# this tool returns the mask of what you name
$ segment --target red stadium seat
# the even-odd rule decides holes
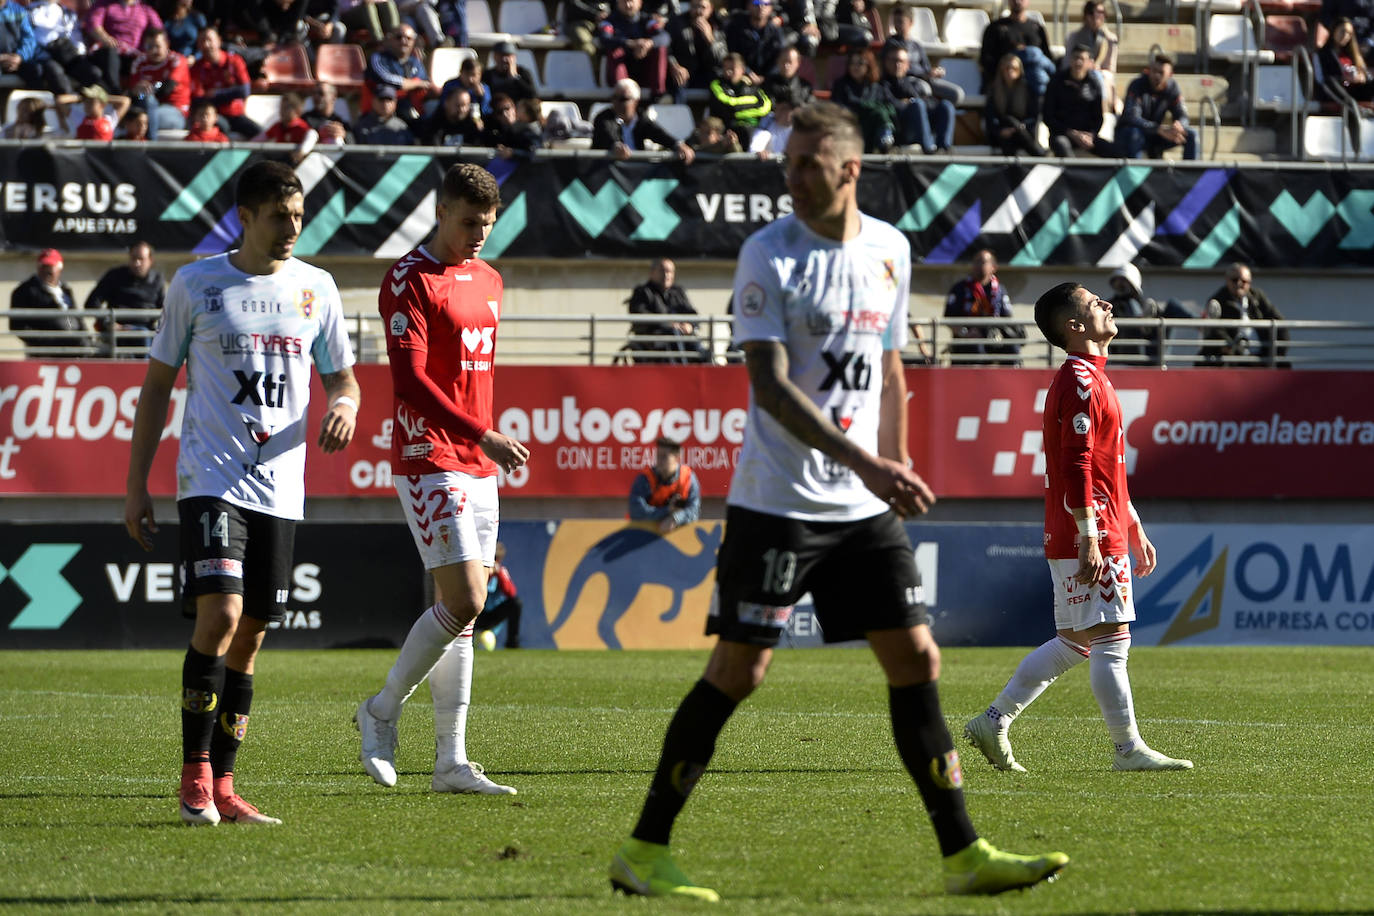
[[[319,81],[334,84],[341,93],[356,91],[362,87],[366,63],[362,48],[352,44],[322,44],[317,48],[316,67]]]
[[[1307,21],[1300,15],[1267,15],[1265,19],[1265,48],[1274,51],[1276,60],[1283,61],[1290,60],[1293,50],[1307,44],[1309,38]]]
[[[273,92],[292,91],[311,92],[317,83],[311,73],[309,61],[304,48],[296,43],[282,47],[268,55],[263,61],[262,72],[269,90]]]

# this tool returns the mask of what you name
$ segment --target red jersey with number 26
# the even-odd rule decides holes
[[[1071,509],[1094,505],[1100,536],[1100,549],[1104,555],[1123,556],[1128,553],[1129,497],[1127,488],[1123,422],[1119,400],[1105,373],[1106,359],[1073,352],[1055,376],[1047,394],[1043,416],[1043,445],[1046,461],[1045,554],[1048,559],[1077,559],[1079,534]]]
[[[422,245],[396,262],[384,278],[379,296],[379,311],[385,324],[388,353],[394,367],[415,354],[424,354],[424,370],[437,389],[484,430],[492,428],[493,366],[503,284],[498,271],[479,259],[471,259],[460,265],[441,264]],[[477,477],[494,476],[498,469],[473,440],[458,435],[406,403],[399,391],[394,398],[392,448],[394,473],[398,476],[457,471]]]

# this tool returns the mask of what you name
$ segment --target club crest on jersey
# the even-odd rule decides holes
[[[756,317],[762,313],[766,298],[764,291],[758,284],[751,282],[742,290],[740,297],[740,309],[742,314],[751,317]]]
[[[211,286],[204,289],[204,296],[205,308],[208,313],[213,313],[222,311],[224,306],[223,295],[223,291],[220,287]]]
[[[1080,435],[1085,435],[1090,431],[1091,425],[1090,419],[1086,413],[1080,412],[1073,417],[1072,421],[1074,432]]]
[[[391,316],[389,324],[389,331],[392,336],[399,337],[403,335],[408,327],[408,319],[404,313],[398,312]]]
[[[315,292],[311,289],[306,288],[301,290],[297,305],[298,312],[305,320],[314,320],[317,316],[317,309],[316,296]]]

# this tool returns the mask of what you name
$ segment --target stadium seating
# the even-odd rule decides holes
[[[600,86],[590,57],[579,50],[551,50],[544,56],[543,85],[556,88],[559,96],[572,99],[607,99],[611,91]]]
[[[1306,19],[1298,15],[1287,14],[1265,16],[1265,48],[1274,52],[1276,61],[1286,61],[1290,59],[1293,51],[1298,47],[1308,45],[1309,31]]]
[[[950,46],[941,39],[933,12],[928,7],[912,7],[913,17],[913,37],[919,42],[929,58],[933,59],[938,56],[945,56],[951,53]]]
[[[309,60],[304,47],[298,44],[290,44],[279,47],[265,58],[262,64],[262,73],[269,92],[295,91],[312,92],[317,82],[312,75]]]
[[[281,99],[280,95],[254,94],[245,98],[245,115],[258,124],[265,130],[280,121],[280,109]]]
[[[512,37],[496,30],[490,8],[486,0],[466,0],[466,17],[469,35],[469,44],[473,47],[488,47],[502,40],[506,40]]]
[[[365,57],[361,47],[351,44],[322,44],[317,48],[316,71],[320,81],[332,83],[343,93],[357,90],[362,87],[366,64]]]
[[[944,39],[954,54],[965,55],[977,55],[981,47],[983,33],[989,23],[989,16],[983,9],[957,8],[946,10],[943,26]]]
[[[571,46],[567,39],[553,33],[550,28],[553,23],[542,0],[502,0],[498,12],[497,26],[500,31],[513,35],[520,46],[534,48],[565,48]]]
[[[458,76],[464,59],[477,59],[477,53],[469,48],[454,48],[440,47],[433,51],[428,66],[431,82],[435,85],[441,87],[450,80]]]
[[[1288,114],[1292,109],[1295,102],[1293,92],[1292,69],[1290,65],[1262,65],[1257,68],[1257,82],[1255,96],[1255,108],[1260,110]],[[1298,106],[1316,112],[1320,107],[1302,97],[1303,89],[1301,81],[1298,86]]]
[[[679,140],[685,140],[691,135],[695,128],[695,118],[690,107],[683,104],[660,104],[649,107],[648,114],[649,118],[659,123],[662,127]]]
[[[532,51],[524,48],[517,48],[516,53],[517,65],[530,71],[535,82],[536,90],[542,93],[546,84],[545,80],[542,78],[540,69]],[[495,54],[489,54],[484,68],[490,70],[495,64]]]
[[[977,61],[965,58],[947,58],[938,62],[946,71],[946,79],[960,86],[966,93],[963,107],[981,109],[985,103],[985,97],[980,93],[981,75]]]
[[[33,98],[42,101],[46,106],[44,116],[46,126],[45,133],[49,133],[59,131],[61,126],[58,114],[54,106],[54,97],[52,93],[47,91],[20,89],[15,89],[10,92],[5,108],[4,125],[14,124],[18,113],[18,108],[20,101],[26,98]],[[79,106],[72,106],[77,113],[75,120],[78,124],[81,119]]]
[[[1346,128],[1345,119],[1341,116],[1310,116],[1305,119],[1302,149],[1304,158],[1313,159],[1340,160],[1354,157],[1354,148]]]
[[[1248,59],[1257,63],[1273,63],[1274,54],[1259,47],[1251,20],[1246,15],[1213,14],[1208,21],[1206,33],[1208,58],[1237,63]]]

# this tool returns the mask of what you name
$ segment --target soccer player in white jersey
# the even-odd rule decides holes
[[[1121,405],[1105,371],[1109,345],[1118,333],[1110,303],[1075,283],[1063,283],[1046,292],[1036,303],[1035,318],[1046,339],[1069,354],[1047,393],[1043,417],[1043,446],[1046,458],[1045,551],[1053,583],[1056,636],[1027,655],[991,706],[965,726],[965,735],[997,769],[1025,772],[1013,755],[1007,732],[1014,719],[1062,674],[1087,659],[1090,683],[1115,748],[1115,770],[1191,770],[1192,761],[1167,757],[1145,745],[1137,728],[1127,667],[1131,637],[1128,623],[1135,619],[1132,584],[1131,553],[1135,556],[1134,575],[1146,577],[1156,566],[1156,552],[1128,495]]]
[[[268,623],[283,620],[290,587],[295,522],[304,516],[305,419],[309,400],[311,361],[318,368],[329,403],[318,438],[320,450],[330,454],[344,448],[353,436],[360,394],[351,369],[354,358],[344,326],[340,298],[332,275],[290,256],[303,222],[303,187],[289,166],[264,160],[248,167],[237,182],[236,205],[244,236],[240,249],[181,267],[170,284],[135,416],[124,515],[127,532],[148,551],[157,528],[147,480],[168,413],[169,398],[181,364],[187,364],[187,394],[177,467],[183,603],[196,619],[182,674],[183,765],[179,797],[181,819],[188,824],[279,824],[236,794],[233,775],[237,750],[246,732],[253,693],[254,664]]]
[[[437,792],[516,794],[516,789],[493,782],[466,754],[466,729],[473,673],[473,622],[486,602],[488,577],[494,565],[499,518],[497,472],[513,472],[529,459],[527,447],[493,429],[492,406],[494,359],[503,287],[500,273],[477,257],[496,220],[501,195],[493,175],[476,164],[456,164],[445,175],[437,208],[437,230],[433,240],[397,261],[383,279],[378,305],[386,328],[394,398],[393,466],[395,483],[419,553],[434,582],[437,600],[413,625],[381,691],[361,702],[354,717],[361,734],[360,758],[367,773],[382,786],[395,786],[396,724],[406,700],[428,676],[435,714],[436,761],[430,787]]]
[[[855,199],[863,144],[855,116],[831,103],[819,103],[798,111],[786,149],[787,184],[795,211],[751,236],[741,249],[734,287],[736,339],[744,351],[751,390],[743,451],[727,499],[726,534],[717,559],[718,600],[706,628],[720,637],[702,677],[685,697],[671,722],[639,821],[611,862],[610,882],[625,893],[718,900],[716,891],[691,883],[668,854],[671,827],[713,754],[717,737],[738,704],[760,685],[795,602],[809,591],[827,640],[867,638],[886,676],[896,749],[925,801],[944,859],[945,889],[950,893],[991,893],[1034,884],[1055,875],[1069,860],[1061,852],[1032,857],[1002,853],[977,835],[965,810],[959,759],[941,713],[937,687],[940,654],[929,628],[913,552],[900,520],[925,512],[935,499],[922,479],[907,466],[906,392],[900,350],[906,339],[910,251],[908,240],[892,226],[860,213]]]

